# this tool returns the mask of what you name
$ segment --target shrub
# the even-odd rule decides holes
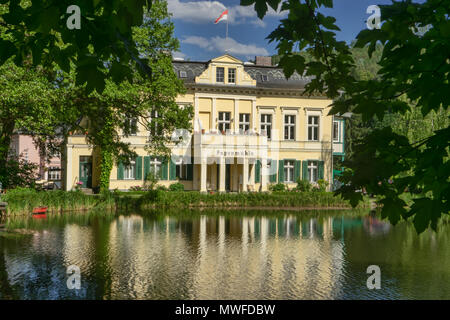
[[[311,191],[311,187],[312,187],[309,181],[305,180],[303,180],[299,178],[297,181],[297,185],[296,189],[302,192],[307,192]]]
[[[324,192],[325,192],[328,185],[328,182],[327,181],[323,179],[319,179],[317,182],[319,189],[319,191]]]
[[[156,185],[156,190],[163,191],[168,191],[168,188],[162,185],[158,185],[157,187]]]
[[[286,185],[282,183],[276,183],[278,184],[271,185],[269,186],[269,190],[276,192],[285,191],[286,189]]]
[[[139,186],[133,186],[128,189],[131,191],[143,191],[144,189],[143,187]]]
[[[148,190],[153,190],[155,187],[159,179],[159,176],[156,174],[152,172],[149,172],[146,176],[144,182],[144,187]]]
[[[184,185],[182,183],[178,182],[176,183],[174,183],[169,186],[169,190],[172,191],[184,191]]]

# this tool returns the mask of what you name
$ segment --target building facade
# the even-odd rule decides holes
[[[290,188],[295,187],[298,179],[308,180],[314,183],[321,179],[331,182],[333,175],[332,162],[334,145],[338,146],[337,140],[333,140],[333,133],[344,135],[343,129],[335,131],[335,121],[328,114],[331,100],[321,96],[307,96],[303,94],[304,88],[310,79],[294,74],[288,81],[279,67],[245,63],[229,55],[224,55],[206,62],[174,61],[174,68],[179,78],[184,81],[187,92],[176,99],[179,106],[192,105],[194,109],[193,132],[178,130],[173,135],[174,139],[184,138],[182,143],[171,146],[172,155],[168,160],[147,154],[145,147],[150,134],[136,123],[136,134],[122,139],[131,144],[138,156],[129,166],[115,165],[110,176],[110,189],[126,190],[141,185],[149,172],[157,173],[159,177],[158,184],[167,186],[178,181],[184,184],[186,190],[231,192],[254,191],[267,191],[270,184],[283,183]],[[85,136],[74,135],[69,137],[66,147],[66,164],[65,189],[70,190],[79,183],[88,188],[98,185],[99,177],[98,166],[99,158],[94,149],[86,143]],[[343,142],[343,136],[339,136],[338,140]]]
[[[36,165],[37,167],[35,174],[37,181],[37,183],[45,188],[56,189],[60,189],[62,185],[61,158],[59,154],[51,157],[48,159],[41,154],[38,146],[34,142],[32,136],[18,132],[12,136],[9,153],[9,156],[18,159],[22,159],[27,162]]]

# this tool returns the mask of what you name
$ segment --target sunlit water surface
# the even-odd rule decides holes
[[[411,224],[401,223],[394,227],[368,213],[342,212],[240,212],[209,213],[183,212],[115,215],[111,214],[74,214],[49,217],[43,220],[10,220],[7,225],[19,231],[20,235],[0,234],[0,298],[43,299],[450,299],[450,224],[442,224],[438,233],[426,232],[418,236]],[[381,290],[368,290],[366,283],[369,276],[366,272],[369,265],[378,265],[381,270]],[[67,268],[72,265],[79,266],[81,273],[81,289],[67,289]]]

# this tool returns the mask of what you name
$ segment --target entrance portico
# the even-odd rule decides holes
[[[254,135],[240,134],[227,135],[207,133],[200,134],[194,134],[194,164],[197,168],[199,184],[198,189],[203,192],[212,191],[226,192],[227,191],[237,192],[256,191],[258,185],[264,192],[267,188],[267,180],[261,172],[256,173],[257,160],[261,161],[261,164],[266,163],[267,153],[267,143],[262,142],[266,137]],[[256,184],[255,174],[260,174],[263,179]],[[263,171],[265,166],[261,165]]]

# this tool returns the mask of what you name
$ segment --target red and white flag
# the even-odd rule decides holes
[[[219,17],[219,18],[216,19],[214,23],[216,24],[223,20],[227,20],[228,16],[228,9],[223,12],[222,13]]]

